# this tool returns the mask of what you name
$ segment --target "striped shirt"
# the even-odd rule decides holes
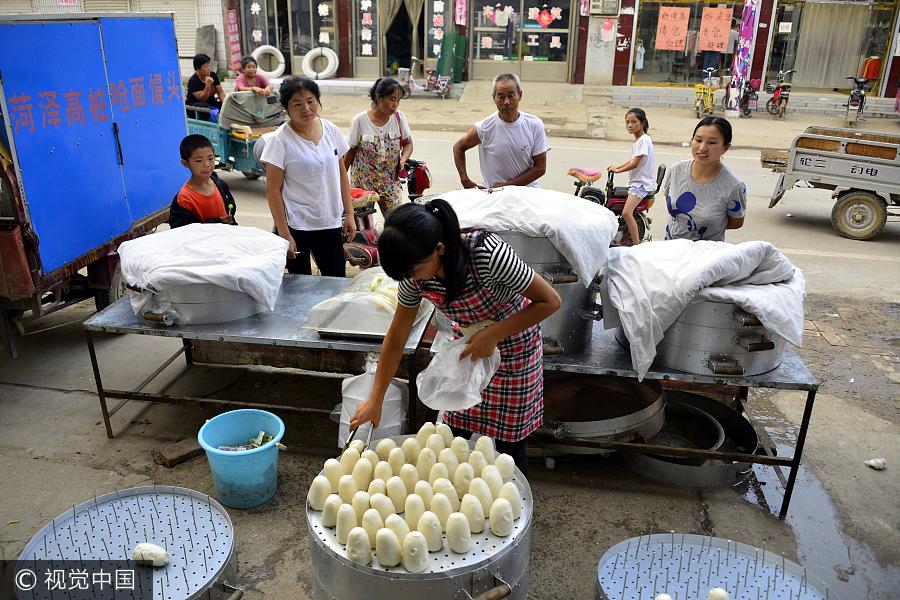
[[[512,248],[493,233],[484,232],[474,251],[474,264],[480,278],[495,298],[504,304],[510,302],[526,290],[533,280],[534,272],[526,263],[521,260]],[[446,289],[440,279],[435,278],[418,284],[406,278],[400,282],[398,289],[398,301],[400,305],[413,309],[418,306],[423,295],[423,285],[428,291],[429,300],[446,293]],[[471,282],[472,276],[467,270],[465,284],[459,288],[461,289]]]

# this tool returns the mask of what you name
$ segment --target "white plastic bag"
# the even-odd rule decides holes
[[[465,337],[447,343],[435,356],[427,368],[417,376],[418,393],[422,403],[434,410],[456,411],[470,408],[481,402],[481,393],[488,385],[499,367],[501,360],[499,349],[495,349],[494,353],[490,357],[473,360],[467,358],[459,360],[466,343]]]
[[[318,303],[311,309],[305,326],[321,332],[339,333],[343,335],[385,336],[397,307],[397,298],[398,282],[388,277],[381,267],[374,267],[358,273],[339,294]],[[415,323],[417,323],[430,312],[430,303],[426,301],[420,304]]]
[[[339,429],[338,446],[343,449],[349,436],[349,424],[359,404],[367,399],[374,384],[378,356],[370,353],[366,359],[366,370],[364,374],[344,379],[342,383],[342,399]],[[404,382],[394,378],[385,393],[381,419],[379,425],[372,433],[371,441],[401,435],[406,416],[408,399],[408,385]],[[365,440],[371,423],[361,427],[355,438]]]

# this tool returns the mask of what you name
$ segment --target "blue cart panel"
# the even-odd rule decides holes
[[[17,159],[30,221],[38,237],[42,270],[46,275],[130,229],[131,221],[125,195],[102,55],[100,28],[97,21],[80,22],[0,24],[0,71],[2,75],[2,108],[11,134],[13,150]]]
[[[178,147],[186,132],[186,122],[172,18],[99,18],[101,28],[113,114],[118,125],[124,161],[123,170],[131,221],[138,221],[167,206],[189,174],[180,164]],[[148,43],[135,43],[142,39]]]

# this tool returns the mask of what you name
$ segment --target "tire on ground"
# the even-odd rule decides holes
[[[878,235],[885,226],[887,217],[887,208],[883,200],[875,194],[866,191],[854,190],[842,195],[834,205],[831,218],[833,227],[844,237],[859,240],[868,240]]]

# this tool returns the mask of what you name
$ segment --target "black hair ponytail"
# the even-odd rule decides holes
[[[450,204],[444,200],[437,198],[422,204],[405,204],[393,210],[386,219],[384,229],[378,240],[380,262],[387,275],[396,280],[410,278],[415,266],[430,257],[440,243],[444,244],[444,252],[441,256],[448,303],[458,297],[466,277],[464,254],[458,218]]]

